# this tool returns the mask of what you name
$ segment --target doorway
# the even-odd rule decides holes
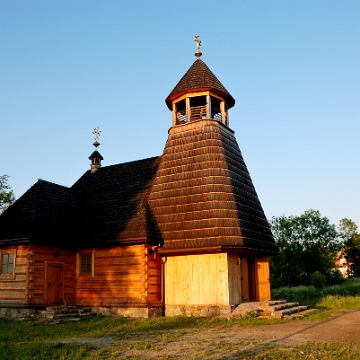
[[[45,293],[46,301],[47,305],[59,305],[63,303],[63,263],[46,263],[45,289]]]
[[[255,263],[255,259],[252,257],[240,257],[241,271],[241,282],[242,302],[253,301],[257,301],[257,293]]]
[[[270,278],[269,259],[265,257],[261,258],[256,258],[256,267],[255,265],[256,277],[257,281],[256,282],[256,286],[257,300],[260,301],[269,300],[271,299],[270,286]]]

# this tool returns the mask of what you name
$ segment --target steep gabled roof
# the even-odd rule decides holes
[[[181,79],[168,96],[165,101],[170,110],[172,109],[171,103],[175,99],[181,96],[186,93],[197,91],[203,91],[210,90],[219,95],[225,99],[228,106],[230,108],[235,105],[235,100],[216,77],[213,73],[208,67],[201,59],[197,59]]]
[[[52,246],[58,245],[73,248],[93,246],[122,245],[140,243],[150,243],[156,245],[163,242],[147,201],[149,193],[160,160],[159,156],[142,160],[100,168],[93,175],[89,170],[70,188],[40,180],[0,216],[0,244],[6,244],[31,243]]]
[[[53,245],[70,245],[73,235],[75,223],[75,216],[80,194],[76,191],[44,180],[39,180],[21,197],[0,216],[0,243],[13,242],[23,242],[27,241],[39,244],[47,244],[50,240]]]
[[[80,228],[78,229],[81,241],[81,246],[91,245],[104,246],[108,244],[127,244],[140,242],[144,243],[149,241],[158,245],[162,240],[148,205],[147,198],[160,160],[159,156],[152,158],[99,168],[94,174],[88,171],[71,187],[81,193],[81,206],[79,222]]]

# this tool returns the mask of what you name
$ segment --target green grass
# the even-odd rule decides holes
[[[179,337],[183,337],[194,332],[200,332],[205,327],[218,328],[236,326],[255,326],[285,322],[281,320],[255,319],[250,317],[242,319],[198,318],[184,316],[164,318],[134,319],[119,317],[114,318],[99,316],[94,318],[84,319],[79,322],[70,322],[53,325],[44,323],[34,319],[21,321],[0,319],[0,359],[17,359],[21,360],[40,359],[89,359],[89,360],[118,358],[119,351],[135,350],[140,351],[157,351],[159,347],[179,340]],[[117,344],[115,353],[110,355],[107,349],[104,353],[96,347],[85,343],[67,343],[66,339],[74,338],[79,340],[87,338],[105,337],[111,336]],[[166,330],[177,330],[176,332]]]
[[[191,328],[195,326],[201,326],[209,320],[184,317],[138,319],[131,319],[119,317],[115,318],[99,316],[97,317],[83,320],[79,322],[70,322],[54,325],[43,323],[37,320],[28,320],[20,321],[0,319],[0,359],[22,359],[26,360],[35,359],[83,359],[95,347],[87,344],[62,343],[61,340],[72,338],[101,337],[114,336],[118,339],[122,339],[131,336],[132,339],[140,339],[144,337],[145,332],[151,339],[151,333],[160,330],[167,330],[187,328]],[[135,349],[140,350],[153,349],[154,344],[147,341],[143,341],[131,346]],[[91,359],[96,359],[96,357],[91,357]]]
[[[238,359],[249,360],[251,359],[272,360],[298,360],[309,359],[344,360],[356,360],[360,358],[360,347],[352,344],[334,343],[307,343],[302,345],[293,347],[269,345],[265,346],[259,351],[249,351],[241,353],[234,358]]]
[[[328,296],[349,297],[360,297],[360,278],[351,278],[342,283],[342,284],[324,287],[323,289],[317,289],[313,286],[284,287],[276,289],[272,289],[271,293],[272,299],[284,299],[290,302],[298,302],[302,305],[307,304],[314,306]]]
[[[20,322],[13,320],[0,319],[0,342],[10,342],[15,340],[20,342],[33,341],[39,341],[51,339],[54,340],[63,338],[80,337],[98,337],[112,335],[123,335],[130,332],[134,333],[139,332],[151,331],[169,329],[175,329],[200,325],[208,320],[206,319],[183,317],[154,318],[144,319],[132,319],[120,317],[119,318],[98,316],[90,319],[85,319],[79,322],[69,322],[61,324],[57,324],[56,326],[45,324],[36,320],[28,320]]]
[[[318,308],[322,308],[332,310],[360,310],[360,296],[345,296],[347,297],[340,296],[336,296],[328,295],[320,300],[316,305]]]
[[[0,342],[0,356],[2,360],[19,359],[27,360],[34,359],[38,360],[53,359],[72,359],[74,360],[83,359],[89,351],[96,348],[88,344],[78,344],[74,343],[68,344],[64,344],[60,342],[51,344],[41,342],[19,343]]]
[[[179,338],[191,340],[192,334],[199,333],[206,328],[210,328],[216,333],[217,329],[236,327],[270,325],[288,322],[295,320],[267,319],[260,319],[249,316],[242,319],[204,318],[184,317],[186,316],[163,318],[133,319],[118,317],[108,317],[99,316],[75,322],[62,323],[54,325],[44,323],[34,319],[22,321],[0,319],[0,360],[58,359],[74,360],[83,359],[88,360],[111,359],[132,359],[145,358],[137,354],[155,353],[173,342],[175,346]],[[219,338],[218,341],[204,347],[199,342],[199,356],[206,357],[226,350],[236,358],[243,359],[301,359],[305,358],[324,359],[335,359],[337,354],[341,355],[336,359],[355,359],[360,358],[360,349],[356,346],[350,347],[346,344],[313,344],[296,347],[254,344],[258,349],[241,351],[249,342],[245,340],[237,344],[229,342],[227,338]],[[341,296],[334,293],[334,287],[323,289],[321,295],[316,289],[316,302],[312,303],[320,310],[306,318],[310,320],[324,321],[336,312],[360,309],[360,296],[352,295]],[[314,295],[312,287],[298,287],[285,289],[293,296],[297,295],[301,298],[286,298],[291,301],[305,300]],[[104,348],[100,344],[85,342],[86,338],[111,337]],[[359,279],[351,279],[340,289],[344,294],[344,289],[356,289],[359,283]],[[162,355],[161,358],[176,359],[174,355]],[[74,338],[74,342],[66,341]]]

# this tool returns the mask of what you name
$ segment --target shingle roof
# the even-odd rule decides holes
[[[103,160],[103,158],[101,154],[96,150],[89,156],[89,159],[97,158],[101,158],[99,159]]]
[[[62,244],[70,245],[72,240],[75,222],[75,218],[79,197],[79,193],[75,190],[49,182],[43,180],[39,180],[21,197],[0,216],[0,240],[8,240],[15,242],[27,240],[39,244],[44,244],[48,243],[50,238],[53,245]]]
[[[219,95],[225,99],[228,106],[230,108],[235,105],[235,100],[216,77],[208,67],[201,59],[197,59],[181,79],[168,96],[165,101],[170,110],[172,109],[172,101],[177,98],[186,93],[197,91],[211,90]]]
[[[102,167],[92,174],[88,170],[71,188],[81,192],[81,201],[82,207],[80,212],[81,216],[79,220],[80,227],[79,232],[84,245],[94,245],[101,246],[109,244],[120,244],[142,242],[151,242],[157,245],[162,240],[147,203],[147,198],[160,160],[159,156],[147,159],[110,166]]]
[[[235,248],[241,251],[258,251],[269,254],[278,252],[267,221],[246,166],[235,138],[233,132],[221,123],[214,120],[201,120],[177,127],[172,127],[169,132],[169,136],[149,199],[150,206],[155,216],[164,241],[163,252],[193,251],[199,249],[216,249]]]
[[[28,241],[32,243],[54,246],[59,245],[77,248],[87,246],[104,246],[114,244],[128,244],[149,242],[156,245],[162,242],[157,226],[147,202],[148,195],[160,160],[159,156],[147,159],[110,166],[102,167],[92,174],[88,171],[70,188],[40,180],[0,216],[0,244],[24,242]]]

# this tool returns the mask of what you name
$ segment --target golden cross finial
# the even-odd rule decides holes
[[[99,135],[100,137],[101,131],[100,132],[99,127],[98,127],[94,128],[94,129],[92,133],[95,135],[95,142],[92,144],[96,147],[100,145],[99,140],[98,142],[99,138]]]
[[[196,43],[196,51],[195,56],[199,58],[202,56],[201,49],[200,51],[201,43],[200,37],[199,35],[195,35],[194,40]]]

